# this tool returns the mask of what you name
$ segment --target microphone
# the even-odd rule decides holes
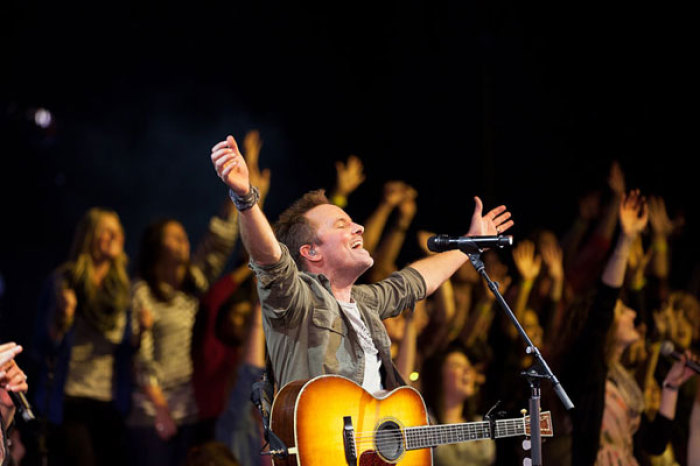
[[[674,346],[672,342],[667,340],[663,342],[660,349],[660,353],[665,356],[670,357],[678,361],[682,359],[683,354],[679,352],[674,350]],[[690,359],[686,359],[685,366],[690,368],[697,373],[700,373],[700,363]]]
[[[454,249],[458,249],[465,253],[478,252],[485,248],[501,248],[513,245],[513,237],[509,235],[505,236],[472,236],[470,237],[462,236],[437,235],[429,238],[427,242],[428,249],[434,252],[441,252]]]
[[[27,422],[34,420],[35,416],[29,403],[24,393],[20,392],[16,392],[8,391],[8,393],[18,411],[21,415],[24,421]]]

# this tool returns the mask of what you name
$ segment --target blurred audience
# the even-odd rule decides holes
[[[128,409],[131,386],[130,380],[131,336],[129,297],[130,282],[127,273],[127,257],[124,251],[124,231],[117,213],[104,208],[92,208],[86,212],[77,225],[67,262],[54,271],[44,288],[39,300],[34,348],[41,370],[35,398],[36,409],[49,423],[43,434],[47,437],[51,464],[90,465],[125,464],[125,440],[124,417]]]
[[[193,256],[183,224],[171,218],[152,223],[143,235],[134,285],[128,279],[123,228],[115,211],[91,208],[78,223],[67,262],[53,272],[41,294],[34,349],[42,368],[34,402],[44,420],[50,464],[128,464],[160,464],[269,465],[272,459],[259,454],[264,445],[260,415],[250,400],[251,387],[265,373],[265,346],[261,313],[247,259],[220,278],[237,238],[237,212],[229,200],[220,214],[211,220],[208,232]],[[695,295],[671,285],[673,241],[683,233],[684,217],[672,217],[662,196],[645,197],[637,190],[629,191],[620,163],[610,164],[605,190],[589,189],[579,198],[575,221],[561,237],[544,224],[521,236],[512,250],[487,250],[481,255],[486,269],[534,344],[549,361],[577,408],[567,414],[547,383],[543,383],[542,409],[552,411],[555,437],[544,440],[544,461],[560,465],[700,465],[700,383],[684,363],[700,351],[700,303]],[[522,373],[535,364],[516,329],[469,261],[429,298],[416,303],[415,310],[383,321],[391,341],[391,356],[404,380],[422,391],[433,423],[448,424],[476,421],[498,402],[494,417],[518,417],[531,392]],[[435,254],[427,249],[428,230],[412,230],[418,211],[418,191],[402,180],[388,180],[365,224],[363,243],[376,263],[361,279],[373,284],[409,263],[406,236],[417,238],[421,254]],[[439,446],[434,451],[435,465],[520,463],[529,454],[518,439],[497,439]],[[21,440],[8,450],[14,408],[6,390],[27,391],[26,379],[13,358],[22,348],[12,343],[0,345],[0,413],[2,417],[1,464],[19,464],[22,454]],[[361,159],[354,155],[335,163],[336,177],[330,201],[343,209],[368,177]],[[270,187],[270,171],[259,169],[260,134],[251,130],[243,142],[251,183],[259,188],[261,205]],[[679,362],[663,355],[664,344],[681,354]],[[131,441],[126,443],[125,415]]]

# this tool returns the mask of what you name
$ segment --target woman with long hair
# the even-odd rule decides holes
[[[68,260],[53,273],[41,297],[36,347],[41,353],[42,374],[36,397],[36,407],[56,429],[49,445],[59,460],[71,465],[122,464],[124,445],[123,415],[127,411],[129,387],[128,365],[130,330],[128,311],[129,305],[130,283],[126,268],[127,257],[124,251],[124,231],[116,211],[96,207],[88,210],[77,225]]]
[[[453,424],[470,422],[476,420],[470,403],[477,391],[477,385],[478,373],[472,364],[464,348],[452,343],[447,349],[433,356],[425,361],[420,377],[425,381],[422,388],[427,406],[433,417],[438,424]],[[495,445],[493,440],[479,440],[469,442],[443,445],[436,447],[433,454],[435,466],[453,466],[465,464],[476,465],[492,465],[495,460]]]
[[[200,304],[200,299],[223,269],[237,239],[236,212],[228,201],[226,210],[219,216],[211,219],[208,231],[195,253],[190,258],[190,243],[183,225],[174,219],[164,219],[151,224],[143,234],[137,268],[138,278],[133,287],[132,307],[135,313],[149,316],[135,325],[140,331],[139,351],[136,360],[136,377],[139,388],[133,393],[133,406],[128,421],[135,464],[179,464],[185,457],[189,448],[201,437],[197,424],[198,414],[192,383],[193,368],[191,350],[194,323]]]
[[[622,364],[622,353],[641,337],[634,325],[636,313],[619,298],[631,245],[645,227],[648,219],[646,203],[637,190],[623,197],[619,211],[621,231],[618,241],[606,265],[595,296],[588,305],[580,307],[584,314],[570,316],[571,322],[581,322],[581,328],[563,338],[574,342],[562,368],[563,381],[576,407],[571,418],[573,422],[571,465],[637,465],[635,447],[647,453],[658,454],[663,452],[669,439],[677,404],[679,387],[692,375],[692,371],[684,366],[685,356],[671,367],[663,382],[658,414],[651,423],[643,414],[645,409],[643,392],[632,374]]]

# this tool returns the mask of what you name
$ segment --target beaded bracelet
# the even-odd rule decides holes
[[[254,186],[250,186],[249,192],[246,195],[242,196],[237,195],[233,190],[229,189],[229,196],[233,202],[238,211],[243,211],[247,210],[251,208],[258,203],[260,196],[258,188]]]

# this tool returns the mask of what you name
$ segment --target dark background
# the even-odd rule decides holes
[[[368,179],[351,198],[348,212],[362,222],[378,201],[384,181],[400,178],[418,189],[418,211],[413,227],[457,235],[467,229],[475,194],[481,195],[488,208],[504,202],[514,214],[516,241],[542,225],[562,234],[575,218],[578,194],[589,188],[604,185],[611,160],[620,160],[629,186],[665,196],[672,215],[683,210],[687,223],[684,234],[675,241],[673,271],[674,286],[698,289],[695,161],[697,29],[686,6],[608,2],[435,1],[347,2],[200,1],[181,4],[148,1],[75,3],[26,1],[3,2],[0,11],[3,50],[0,82],[2,226],[0,337],[29,345],[38,290],[51,269],[65,259],[76,222],[87,208],[100,204],[118,210],[127,232],[127,251],[133,260],[143,227],[160,215],[180,218],[195,243],[226,195],[209,162],[209,148],[229,133],[241,140],[248,129],[259,128],[264,142],[260,165],[272,169],[272,189],[265,209],[273,219],[290,201],[311,188],[333,187],[335,161],[356,153],[364,162]],[[37,107],[49,109],[55,120],[43,130],[32,122]],[[413,258],[417,248],[409,243],[401,260]]]

